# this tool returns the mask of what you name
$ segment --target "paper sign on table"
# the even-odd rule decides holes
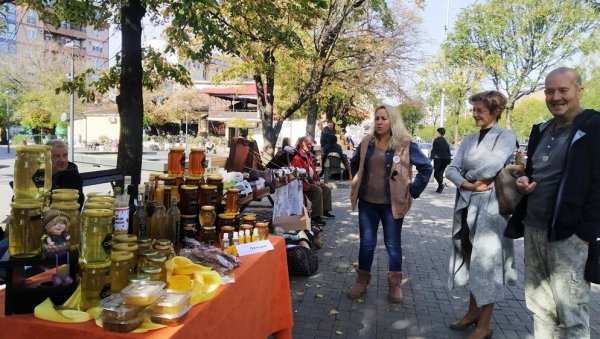
[[[274,249],[272,243],[268,240],[263,240],[261,241],[257,241],[249,243],[242,244],[240,245],[236,245],[237,253],[238,251],[238,256],[242,256],[269,251]]]

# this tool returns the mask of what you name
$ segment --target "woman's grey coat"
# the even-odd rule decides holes
[[[508,219],[499,214],[495,188],[484,192],[474,192],[458,188],[454,213],[452,235],[453,250],[450,259],[448,287],[463,286],[467,284],[479,307],[504,299],[503,284],[515,284],[517,275],[514,260],[514,248],[513,241],[503,236]],[[497,173],[513,156],[516,146],[516,138],[513,132],[495,125],[478,145],[479,132],[466,136],[446,172],[446,177],[459,188],[465,180],[472,181],[493,178]],[[466,208],[470,240],[473,245],[470,262],[466,262],[461,254],[460,230],[462,223],[462,211]]]

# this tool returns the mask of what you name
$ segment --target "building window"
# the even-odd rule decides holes
[[[37,38],[37,29],[27,28],[26,31],[27,38],[30,40],[36,40]]]
[[[44,36],[44,40],[47,41],[52,41],[53,39],[53,38],[52,34],[48,33],[45,33]]]
[[[35,25],[37,22],[37,15],[35,11],[30,9],[30,10],[27,11],[26,19],[26,23],[28,24]]]
[[[5,27],[0,30],[0,52],[5,53],[16,54],[16,7],[14,3],[9,3],[0,7],[0,18],[2,18],[4,22]]]
[[[92,45],[92,51],[102,53],[103,47],[103,43],[101,42],[93,42]]]

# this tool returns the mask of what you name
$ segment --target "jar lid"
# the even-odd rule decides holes
[[[111,255],[111,260],[114,261],[122,261],[131,260],[133,257],[133,253],[128,251],[113,251]]]
[[[77,194],[77,195],[79,194],[79,190],[75,189],[63,188],[57,188],[59,189],[54,189],[51,191],[53,195],[54,194],[64,193]]]
[[[256,213],[245,213],[244,212],[243,217],[247,216],[256,217]]]
[[[185,151],[185,147],[177,146],[172,146],[174,147],[170,147],[169,150],[172,151]]]
[[[16,200],[10,204],[11,208],[20,209],[40,209],[43,205],[43,203],[38,201],[32,200]]]
[[[209,180],[214,180],[218,181],[223,180],[223,177],[220,175],[208,175],[207,178]]]
[[[84,263],[82,262],[81,264],[84,269],[93,269],[108,268],[110,265],[111,264],[109,260],[108,262],[100,262]]]
[[[205,152],[205,149],[200,147],[192,147],[191,150],[193,152]]]
[[[240,224],[240,229],[252,229],[253,227],[252,225],[248,224],[242,224],[241,226]]]
[[[138,239],[137,242],[139,245],[147,245],[152,244],[153,240],[154,239]]]
[[[93,196],[88,198],[88,202],[106,202],[113,203],[117,200],[116,199],[112,197],[102,196]]]
[[[86,209],[82,212],[84,216],[97,217],[111,217],[115,214],[112,210],[104,209]]]
[[[186,176],[186,181],[189,180],[199,180],[203,179],[203,177],[201,176],[188,175],[190,176]]]
[[[51,196],[53,201],[76,201],[79,199],[79,195],[77,192],[76,194],[72,193],[55,193],[53,191]]]
[[[144,281],[150,281],[150,279],[149,275],[145,274],[134,274],[129,276],[129,281],[130,283]]]
[[[162,269],[161,267],[153,266],[145,266],[142,270],[143,273],[146,273],[152,275],[152,274],[156,274],[161,273]]]
[[[203,205],[205,206],[201,206],[201,210],[206,211],[214,211],[215,209],[215,207],[211,205]]]
[[[173,180],[171,179],[176,179],[176,176],[174,175],[168,174],[164,174],[159,176],[159,179],[163,180],[165,179],[169,180],[169,179]]]
[[[239,189],[235,188],[229,188],[227,191],[227,193],[239,193],[240,191]]]
[[[62,211],[73,210],[78,210],[80,209],[80,205],[76,202],[68,202],[64,201],[66,202],[53,202],[50,207],[54,209]]]
[[[15,145],[16,152],[42,152],[46,151],[48,148],[48,146],[51,150],[51,146],[39,145],[17,145],[16,147]]]
[[[84,212],[85,210],[104,209],[109,209],[109,210],[114,208],[114,205],[108,202],[87,202],[84,206]]]
[[[147,257],[158,254],[159,253],[155,250],[142,250],[144,251],[140,251],[138,255],[141,256]]]
[[[215,185],[202,185],[200,188],[204,190],[216,190],[217,188],[217,186]]]
[[[197,190],[198,188],[198,186],[194,185],[183,185],[179,187],[183,190]]]
[[[244,215],[242,218],[242,220],[250,220],[248,221],[256,220],[256,216],[252,215]]]
[[[123,251],[131,251],[129,252],[137,251],[139,247],[137,244],[131,243],[114,243],[112,247],[114,249],[112,250]]]
[[[152,255],[147,257],[146,260],[149,262],[157,262],[162,263],[166,261],[167,260],[167,256],[165,254],[159,253],[158,254]]]
[[[137,236],[130,234],[118,234],[120,235],[115,235],[112,240],[118,243],[132,243],[137,241]]]
[[[232,213],[222,213],[218,215],[219,219],[234,219],[236,216],[236,214]]]
[[[181,217],[187,219],[196,219],[198,215],[197,214],[189,215],[183,215],[182,213]]]
[[[85,195],[89,198],[96,196],[99,197],[107,197],[112,198],[112,195],[106,193],[96,192],[90,192]]]
[[[221,231],[234,231],[236,227],[228,225],[223,225],[225,226],[221,226]]]
[[[202,229],[208,231],[216,230],[216,227],[214,226],[201,226]]]
[[[155,241],[155,245],[164,246],[169,246],[171,245],[171,241],[168,239],[158,239]]]
[[[255,227],[268,227],[268,223],[261,222],[257,222],[255,225]]]

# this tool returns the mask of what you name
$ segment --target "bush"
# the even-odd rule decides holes
[[[29,142],[29,135],[25,134],[15,134],[17,135],[13,135],[11,139],[13,145],[18,145],[22,144],[23,140],[25,140]]]

